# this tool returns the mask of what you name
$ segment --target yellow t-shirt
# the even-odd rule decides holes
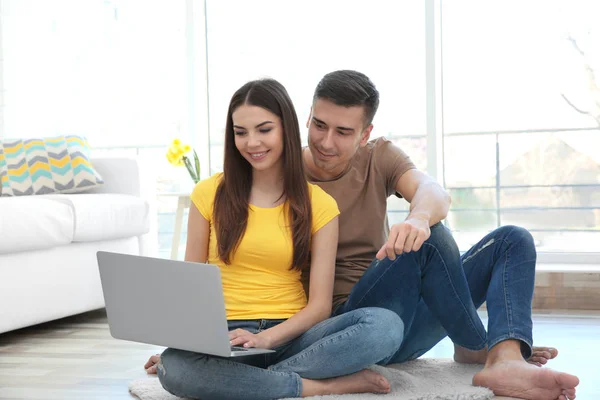
[[[307,300],[301,280],[301,271],[290,270],[293,257],[292,231],[287,225],[283,205],[271,208],[263,208],[250,205],[247,228],[236,251],[230,259],[230,265],[226,265],[218,258],[216,233],[214,228],[213,209],[216,190],[223,174],[218,173],[196,185],[191,195],[191,199],[205,219],[209,221],[210,230],[208,258],[208,263],[219,266],[221,271],[227,318],[231,320],[254,319],[287,319],[305,307]],[[335,200],[316,185],[308,184],[312,209],[312,235],[338,215],[339,211]]]

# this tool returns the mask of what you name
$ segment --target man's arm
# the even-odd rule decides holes
[[[407,220],[414,217],[421,218],[427,218],[430,227],[446,218],[451,203],[451,199],[448,193],[438,182],[428,175],[416,169],[411,169],[403,174],[398,180],[396,187],[396,191],[410,203],[410,212]]]
[[[386,256],[393,260],[397,254],[419,250],[422,245],[430,236],[430,227],[444,219],[448,213],[451,201],[450,196],[440,184],[428,175],[416,169],[411,169],[404,173],[398,180],[395,190],[402,195],[410,204],[410,213],[404,222],[391,227],[388,240],[376,255],[379,260]]]

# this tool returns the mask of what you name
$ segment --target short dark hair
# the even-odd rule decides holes
[[[346,107],[359,106],[363,106],[365,110],[365,127],[371,124],[376,113],[379,103],[379,93],[372,81],[364,74],[357,71],[349,70],[338,70],[325,75],[318,84],[315,90],[313,98],[313,104],[319,99],[325,99],[330,101],[337,105]]]

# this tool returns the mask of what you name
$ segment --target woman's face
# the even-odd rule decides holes
[[[281,119],[276,115],[261,107],[243,104],[232,113],[235,146],[242,155],[252,166],[256,171],[264,171],[274,168],[281,168],[282,163],[283,143],[283,129]]]

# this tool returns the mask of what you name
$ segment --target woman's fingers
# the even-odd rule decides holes
[[[246,336],[250,334],[252,334],[251,333],[243,329],[236,329],[234,330],[229,332],[229,336],[230,340],[233,340],[241,336]]]

